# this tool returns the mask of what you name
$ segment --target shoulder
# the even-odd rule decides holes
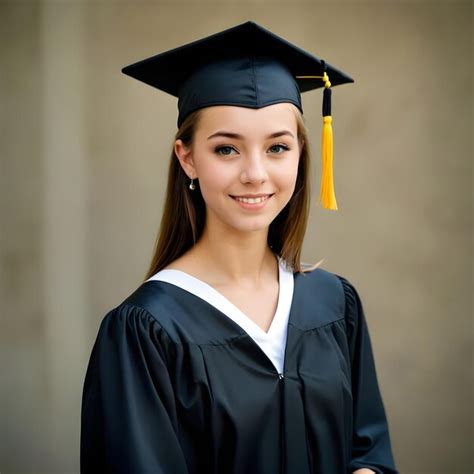
[[[302,274],[295,274],[295,288],[298,280],[298,287],[305,289],[298,291],[304,296],[299,296],[295,292],[295,297],[303,302],[301,306],[305,308],[305,313],[311,315],[311,324],[317,322],[319,326],[343,320],[346,334],[352,345],[356,343],[354,338],[366,328],[366,321],[361,298],[353,283],[345,276],[320,268]],[[310,328],[304,320],[304,326],[299,326]]]
[[[319,266],[320,262],[316,265],[306,264],[302,263],[303,273],[295,273],[295,280],[302,289],[305,295],[313,301],[323,301],[328,305],[337,309],[338,313],[342,316],[351,317],[361,304],[359,295],[354,285],[351,280],[341,274],[324,269]]]
[[[107,312],[100,322],[99,332],[104,338],[117,336],[124,337],[129,337],[133,335],[139,338],[141,334],[158,334],[163,329],[159,322],[147,310],[142,307],[123,302],[118,305]]]
[[[92,352],[93,360],[105,362],[112,360],[123,361],[125,356],[128,360],[131,355],[138,357],[140,353],[146,357],[160,357],[164,360],[171,360],[175,353],[175,344],[168,334],[151,314],[143,308],[122,302],[117,306],[109,310],[101,320],[93,346]]]
[[[350,340],[359,333],[367,328],[367,324],[362,301],[358,291],[352,282],[347,278],[338,274],[334,274],[338,279],[341,285],[344,296],[344,316],[346,328],[346,332]]]
[[[325,269],[320,266],[322,262],[322,260],[315,265],[301,262],[302,271],[295,273],[295,279],[301,280],[301,282],[306,282],[306,286],[315,290],[320,289],[324,291],[333,293],[336,296],[340,298],[344,296],[347,287],[351,286],[347,279],[337,273]]]
[[[201,298],[172,283],[158,280],[151,280],[143,283],[117,306],[113,311],[132,319],[136,318],[151,326],[153,330],[158,329],[165,333],[170,341],[176,344],[185,344],[222,343],[231,337],[238,335],[241,331],[236,329],[233,321],[222,321],[222,317],[218,310]]]
[[[328,281],[332,280],[333,284],[335,284],[343,288],[345,294],[349,294],[355,291],[354,285],[350,282],[348,278],[334,272],[332,272],[321,267],[324,260],[324,258],[315,264],[305,262],[301,262],[301,268],[303,274],[314,274],[313,278],[323,278]]]
[[[135,289],[124,299],[117,305],[108,311],[103,318],[100,324],[100,333],[119,333],[139,336],[140,334],[157,335],[164,337],[172,341],[173,339],[170,335],[166,323],[166,316],[167,312],[162,309],[167,306],[167,302],[171,297],[172,287],[168,291],[167,287],[159,282],[145,282]]]

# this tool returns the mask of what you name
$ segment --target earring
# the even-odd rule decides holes
[[[195,188],[195,186],[193,182],[194,180],[195,179],[191,178],[191,183],[190,181],[189,188],[190,190],[194,190]]]

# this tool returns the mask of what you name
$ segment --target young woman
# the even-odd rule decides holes
[[[310,202],[310,153],[299,93],[285,41],[251,21],[132,66],[131,75],[173,94],[170,84],[177,80],[180,115],[171,158],[164,213],[153,259],[145,281],[130,296],[103,317],[87,370],[83,392],[81,442],[81,472],[166,473],[323,473],[396,473],[385,412],[378,384],[368,328],[359,296],[349,280],[316,266],[306,267],[300,259]],[[323,67],[337,78],[337,72],[313,56],[306,58],[313,77]],[[290,57],[297,62],[301,50],[292,47]],[[167,85],[170,73],[180,70]]]

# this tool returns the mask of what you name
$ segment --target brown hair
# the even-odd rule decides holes
[[[151,264],[145,276],[146,280],[182,255],[198,241],[204,228],[206,213],[206,206],[197,182],[193,191],[188,188],[189,180],[174,152],[174,142],[170,159],[167,186],[163,214]],[[311,161],[307,131],[303,116],[296,107],[292,107],[296,114],[298,139],[300,146],[300,155],[295,190],[290,200],[269,226],[268,243],[273,252],[281,257],[294,271],[302,273],[313,270],[321,264],[323,260],[312,266],[300,262],[301,252],[308,219],[310,205]],[[174,140],[181,139],[188,148],[191,144],[203,109],[197,109],[187,117],[176,134]]]

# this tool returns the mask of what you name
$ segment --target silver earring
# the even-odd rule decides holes
[[[190,181],[189,188],[190,190],[194,190],[195,188],[195,186],[193,182],[194,180],[195,179],[191,178],[191,183]]]

